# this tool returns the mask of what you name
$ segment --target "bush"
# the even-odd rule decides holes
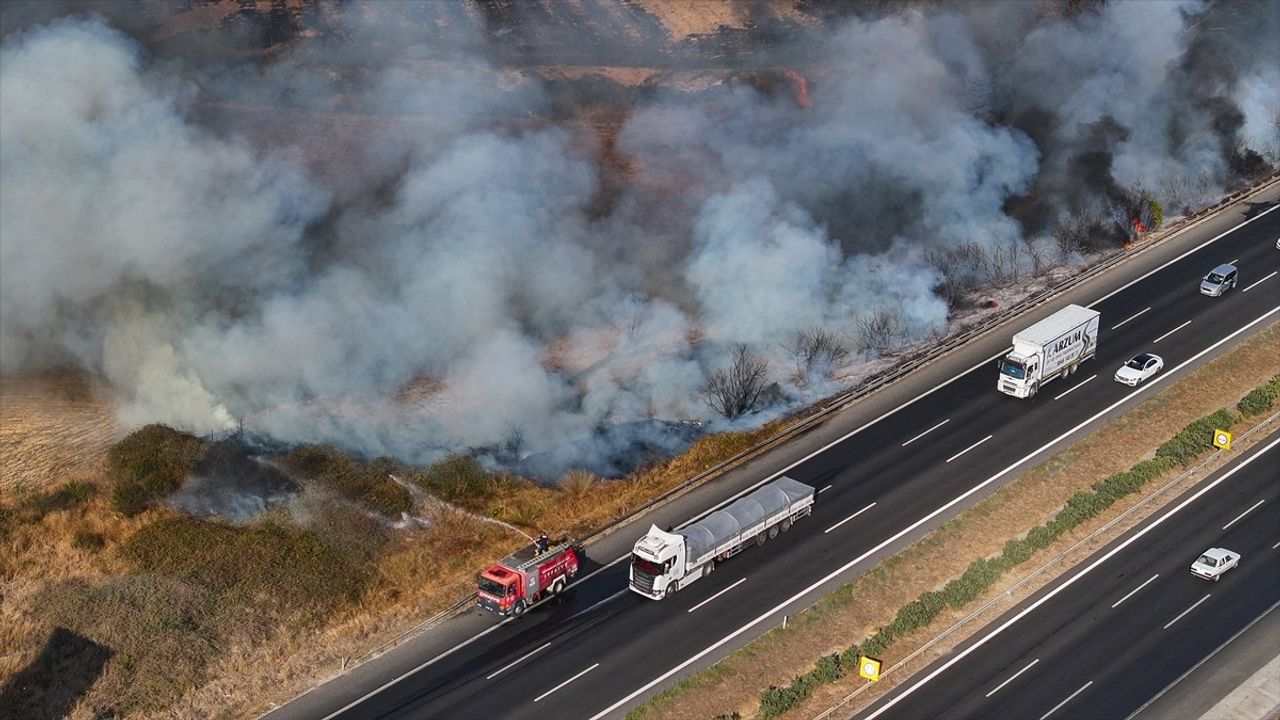
[[[413,482],[441,500],[482,511],[487,501],[507,489],[508,481],[500,475],[488,472],[471,456],[455,456],[435,464],[413,476]]]
[[[1280,375],[1268,383],[1253,390],[1244,396],[1237,405],[1237,409],[1245,417],[1252,417],[1269,411],[1273,406],[1277,397],[1280,396]]]
[[[69,509],[83,503],[96,494],[97,488],[90,483],[78,481],[72,481],[54,490],[36,494],[28,498],[24,503],[25,508],[31,511],[36,515],[36,519],[50,513]]]
[[[1026,561],[1031,557],[1035,549],[1027,539],[1023,538],[1016,538],[1008,540],[1004,547],[1002,555],[1009,567],[1013,567]]]
[[[105,545],[105,537],[100,533],[84,530],[79,530],[74,534],[72,542],[72,547],[76,549],[94,552],[101,550]]]
[[[1034,548],[1038,550],[1048,547],[1057,538],[1059,533],[1055,532],[1048,524],[1044,524],[1031,529],[1028,533],[1026,537],[1027,542]]]
[[[409,490],[392,480],[388,474],[397,467],[387,461],[377,460],[365,465],[329,445],[308,445],[294,449],[283,459],[287,465],[318,484],[331,488],[342,496],[386,517],[396,519],[413,509],[413,499]]]
[[[981,558],[972,562],[961,576],[952,580],[943,588],[942,593],[948,605],[954,609],[958,609],[975,599],[998,579],[1002,571],[1002,567],[998,560],[990,560]]]
[[[793,707],[797,700],[792,692],[790,687],[782,688],[771,686],[760,694],[760,713],[762,718],[773,718],[781,715]]]
[[[109,469],[115,484],[112,500],[116,510],[128,516],[139,514],[157,500],[163,498],[177,489],[202,458],[207,448],[204,442],[193,436],[163,425],[154,424],[138,428],[108,450]]]
[[[844,669],[842,666],[840,655],[836,653],[820,657],[812,673],[819,684],[825,684],[833,682],[840,678],[844,675]]]
[[[1157,449],[1156,454],[1157,458],[1164,458],[1186,467],[1203,452],[1212,448],[1213,432],[1216,428],[1226,428],[1235,424],[1237,418],[1231,413],[1224,409],[1188,424],[1184,429]]]

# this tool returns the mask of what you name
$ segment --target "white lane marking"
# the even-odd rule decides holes
[[[1045,720],[1051,715],[1093,684],[1093,681],[1090,681],[1069,696],[1042,716],[1041,716],[1040,720]]]
[[[744,582],[746,578],[744,577],[701,602],[687,610],[687,613],[691,613],[737,586]]]
[[[989,698],[1009,683],[1038,663],[1039,659],[1037,658],[1000,684],[984,696]]]
[[[1153,344],[1159,343],[1162,340],[1168,337],[1183,328],[1192,323],[1190,320],[1187,321],[1154,340]]]
[[[577,679],[598,667],[600,663],[596,663],[553,688],[534,699],[535,703],[555,692]]]
[[[1259,280],[1253,283],[1241,290],[1242,293],[1248,291],[1259,284],[1277,275],[1280,271],[1273,271]]]
[[[1265,611],[1208,654],[1203,657],[1195,664],[1157,694],[1124,719],[1129,720],[1139,715],[1174,687],[1235,640],[1272,612],[1280,605],[1280,600]]]
[[[994,435],[988,435],[986,437],[947,459],[945,463],[949,463],[966,453],[970,451],[991,439]]]
[[[1280,548],[1280,542],[1277,542],[1277,543],[1273,545],[1271,549],[1276,550],[1274,549]]]
[[[1069,578],[1036,601],[931,672],[913,685],[908,686],[899,694],[894,696],[874,712],[867,716],[864,720],[873,720],[887,711],[930,681],[950,668],[1015,624],[1089,573],[1160,525],[1180,511],[1275,447],[1280,441],[1278,437],[1255,454],[1247,458],[1215,480],[1158,518],[1126,540]],[[597,715],[593,720],[602,716]]]
[[[569,618],[571,619],[590,612],[598,607],[607,603],[625,594],[630,591],[629,586],[611,595],[576,613]]]
[[[872,502],[872,503],[861,509],[830,527],[825,530],[824,534],[828,533],[860,515],[875,506],[877,502]]]
[[[1205,601],[1211,597],[1211,594],[1207,594],[1189,607],[1166,624],[1161,628],[1166,630]]]
[[[1234,265],[1238,263],[1239,262],[1239,258],[1235,258],[1237,259],[1234,259],[1229,263],[1228,264]]]
[[[1060,399],[1076,389],[1097,377],[1096,373],[1085,380],[1081,381],[1071,388],[1058,395],[1054,397],[1054,400]]]
[[[823,492],[832,488],[832,485],[828,485],[818,490],[818,494],[820,494]]]
[[[901,446],[904,447],[912,443],[936,429],[949,422],[949,418],[940,422],[921,433],[902,443]]]
[[[549,642],[530,652],[505,666],[491,674],[486,676],[486,680],[491,680],[502,673],[527,659],[537,653],[547,648],[551,643]]]
[[[1222,530],[1226,530],[1241,519],[1246,515],[1261,506],[1265,501],[1265,499],[1259,501],[1222,527]]]
[[[1151,307],[1147,307],[1130,317],[1111,327],[1112,330],[1118,329],[1118,328],[1142,315],[1151,310]]]
[[[1159,577],[1158,573],[1147,580],[1135,588],[1111,605],[1112,610],[1138,592]]]

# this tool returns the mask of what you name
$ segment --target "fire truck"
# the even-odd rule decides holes
[[[581,550],[569,542],[540,553],[536,545],[526,547],[507,557],[479,575],[477,593],[477,606],[502,616],[518,616],[546,594],[554,595],[561,593],[579,570],[579,557]]]

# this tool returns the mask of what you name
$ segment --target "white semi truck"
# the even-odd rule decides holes
[[[711,573],[717,562],[724,560],[752,544],[761,545],[781,532],[786,532],[797,519],[810,514],[816,493],[813,487],[784,476],[761,487],[701,520],[675,532],[662,531],[655,525],[634,545],[630,574],[630,589],[651,599],[661,599]]]
[[[1065,377],[1075,372],[1080,364],[1096,355],[1099,330],[1100,312],[1072,304],[1014,335],[1012,351],[1000,361],[998,387],[1001,392],[1021,398],[1033,397],[1044,384],[1058,377]]]

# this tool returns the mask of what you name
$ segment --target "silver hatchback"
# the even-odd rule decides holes
[[[1214,268],[1209,274],[1205,276],[1200,285],[1200,292],[1205,295],[1216,297],[1235,287],[1238,280],[1238,270],[1233,264],[1223,264]]]

